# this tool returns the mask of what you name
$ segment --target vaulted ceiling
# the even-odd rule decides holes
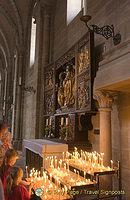
[[[34,6],[36,2],[40,2],[42,5],[47,4],[47,5],[54,4],[56,0],[9,0],[0,0],[0,60],[2,64],[0,64],[0,69],[4,67],[8,67],[9,63],[9,59],[13,56],[15,52],[14,52],[17,47],[18,49],[21,44],[24,44],[26,35],[27,27],[29,22],[29,18],[32,14],[32,11]]]
[[[22,0],[0,0],[0,44],[0,58],[2,63],[3,63],[1,67],[8,67],[10,61],[9,59],[14,55],[14,51],[16,47],[16,43],[18,45],[23,44],[24,40],[26,29],[29,13],[31,10],[31,5],[32,5],[34,1],[32,0],[20,1]]]

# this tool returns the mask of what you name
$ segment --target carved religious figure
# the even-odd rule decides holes
[[[84,63],[83,64],[84,57],[84,53],[82,48],[81,51],[79,55],[79,73],[83,71]]]
[[[74,70],[73,68],[70,72],[69,67],[68,65],[65,72],[61,72],[59,75],[60,85],[59,83],[58,92],[58,104],[61,106],[70,105],[74,104],[75,100],[75,85]],[[73,67],[74,69],[74,66]]]
[[[60,106],[63,106],[64,104],[64,90],[62,86],[61,85],[58,89],[58,102]]]
[[[79,61],[79,73],[83,71],[84,70],[89,67],[89,55],[88,46],[84,46],[86,47],[82,47],[80,50],[79,57],[78,63]]]
[[[73,90],[74,84],[74,79],[73,81],[74,77],[74,76],[73,72],[70,72],[69,70],[69,66],[66,67],[66,73],[65,71],[66,76],[63,82],[64,94],[64,105],[67,105],[74,104],[75,99],[74,98],[74,90],[73,92],[74,88]]]

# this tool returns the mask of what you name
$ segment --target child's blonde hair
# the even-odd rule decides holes
[[[19,157],[18,154],[18,152],[13,149],[8,149],[10,150],[7,150],[4,157],[3,162],[0,169],[0,176],[3,176],[4,174],[9,161],[10,161],[11,158],[15,157]]]
[[[1,138],[2,144],[4,142],[7,137],[9,137],[11,140],[11,133],[9,132],[5,134],[3,138]]]
[[[12,186],[16,185],[16,183],[19,177],[21,176],[22,178],[23,172],[23,171],[20,167],[16,166],[14,166],[9,169],[9,174],[6,179],[7,186],[6,187],[6,195],[9,196],[11,194],[12,190]]]

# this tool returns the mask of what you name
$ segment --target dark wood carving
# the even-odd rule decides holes
[[[49,88],[53,86],[53,71],[49,71],[51,72],[47,72],[45,75],[45,89]]]
[[[70,138],[74,141],[75,139],[76,125],[76,114],[70,114],[68,115],[69,121],[68,130]]]
[[[90,113],[86,113],[82,114],[83,113],[79,114],[78,115],[78,130],[77,139],[80,141],[84,141],[84,140],[88,143],[89,143],[88,136],[88,130],[92,130],[93,126],[91,120],[92,115]]]
[[[90,92],[90,82],[89,75],[85,74],[86,75],[83,75],[79,77],[78,78],[78,90],[77,94],[78,92],[77,98],[78,96],[78,110],[81,109],[85,108],[90,107],[90,99],[91,101]]]
[[[53,91],[51,90],[45,93],[45,114],[47,115],[48,114],[52,114],[54,111],[54,105],[53,107],[54,98]]]

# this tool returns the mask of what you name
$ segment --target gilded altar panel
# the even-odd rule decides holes
[[[89,76],[90,75],[87,74],[83,75],[79,77],[78,78],[78,87],[77,96],[78,106],[78,110],[80,109],[87,108],[89,106],[91,98],[90,95],[91,95],[90,92],[90,81]]]

